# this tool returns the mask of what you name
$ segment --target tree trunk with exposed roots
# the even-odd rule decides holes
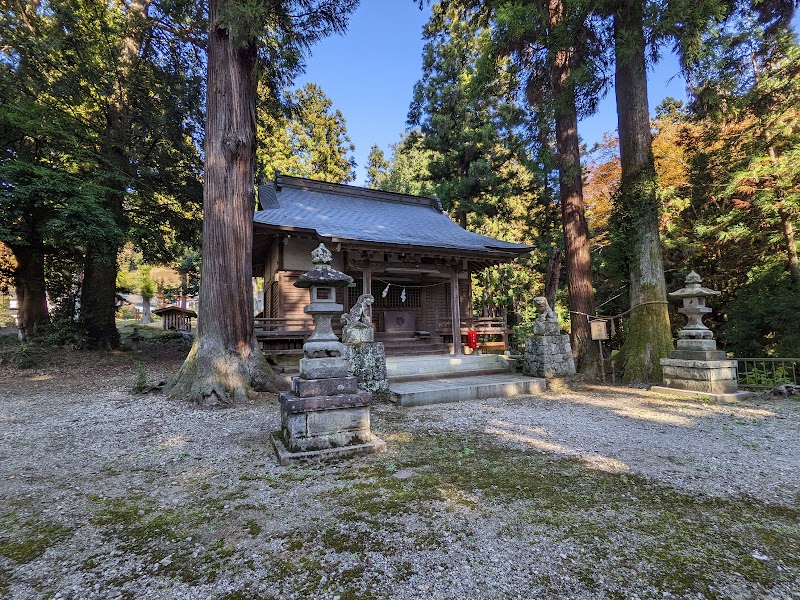
[[[169,393],[205,405],[230,405],[246,401],[253,391],[275,391],[275,377],[259,349],[254,336],[252,285],[252,218],[254,206],[255,83],[254,70],[257,55],[255,45],[236,46],[219,18],[222,0],[211,0],[209,8],[209,23],[203,226],[203,248],[197,338],[185,362],[170,386]]]

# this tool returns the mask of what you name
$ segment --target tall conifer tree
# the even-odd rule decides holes
[[[314,41],[327,34],[344,31],[349,14],[358,3],[354,0],[302,0],[281,2],[209,0],[208,57],[203,236],[199,317],[197,337],[190,353],[170,387],[170,393],[204,404],[225,405],[244,401],[252,390],[274,389],[274,379],[257,345],[253,331],[252,274],[252,216],[254,205],[254,181],[257,79],[256,68],[259,64],[276,98],[288,78],[298,70],[302,52]]]

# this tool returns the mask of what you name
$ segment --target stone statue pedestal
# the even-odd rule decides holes
[[[554,378],[563,377],[576,374],[576,370],[572,353],[569,335],[557,333],[546,335],[535,335],[526,340],[523,368],[523,373],[532,377]],[[555,322],[556,331],[559,325]]]
[[[290,391],[278,394],[281,411],[281,431],[272,434],[271,439],[281,465],[286,465],[293,461],[340,458],[357,454],[385,451],[385,443],[371,433],[370,416],[371,393],[359,390],[357,378],[349,374],[351,367],[346,356],[321,358],[302,358],[300,364],[300,376],[293,378]]]
[[[383,342],[365,342],[358,344],[345,344],[344,356],[349,360],[349,368],[348,373],[352,375],[357,379],[359,388],[374,394],[388,393],[389,387],[387,372],[385,351]]]
[[[557,315],[549,305],[546,298],[541,296],[534,299],[538,314],[533,323],[533,335],[526,340],[523,367],[523,373],[532,377],[553,378],[563,377],[576,374],[576,370],[570,342],[569,335],[561,334]]]
[[[691,360],[671,358],[660,359],[663,375],[664,385],[668,387],[697,392],[713,394],[731,394],[738,391],[736,360]]]

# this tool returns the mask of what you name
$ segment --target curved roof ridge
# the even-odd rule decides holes
[[[280,183],[274,186],[264,185],[264,194],[260,194],[264,208],[255,212],[254,223],[285,231],[308,231],[333,240],[435,248],[498,256],[514,256],[532,251],[533,246],[500,240],[463,229],[444,212],[435,207],[436,199],[282,176]]]
[[[397,192],[387,191],[346,184],[341,184],[280,174],[281,187],[288,185],[294,187],[311,191],[322,191],[349,196],[358,196],[417,205],[427,205],[439,212],[444,212],[439,198],[433,197],[419,196]]]

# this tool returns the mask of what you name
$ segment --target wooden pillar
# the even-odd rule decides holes
[[[460,296],[458,275],[459,271],[458,266],[453,266],[451,273],[451,313],[453,344],[453,354],[458,355],[463,355],[461,341],[461,325]]]
[[[371,294],[372,268],[371,262],[369,258],[365,258],[362,277],[362,294]],[[372,318],[372,305],[366,307],[366,310],[369,317]]]

